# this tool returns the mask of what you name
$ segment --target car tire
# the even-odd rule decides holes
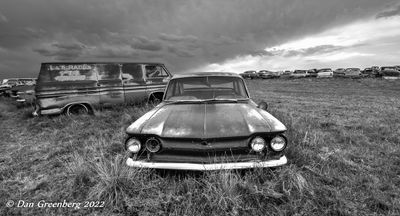
[[[156,105],[160,103],[161,103],[162,99],[157,98],[155,95],[151,95],[148,101],[149,104],[152,104]]]
[[[88,115],[90,112],[87,106],[83,104],[75,104],[67,107],[66,113],[68,116],[83,115]]]

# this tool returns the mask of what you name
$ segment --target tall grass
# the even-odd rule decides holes
[[[126,126],[155,106],[151,105],[115,107],[99,111],[93,116],[64,116],[33,118],[23,114],[31,112],[29,107],[16,108],[8,101],[0,101],[0,203],[5,203],[9,200],[49,201],[105,201],[105,208],[69,209],[10,208],[0,205],[1,215],[143,215],[400,215],[400,180],[399,176],[400,154],[400,117],[399,113],[400,99],[395,94],[400,88],[390,82],[371,80],[323,80],[307,81],[307,87],[302,80],[249,81],[249,88],[256,101],[266,100],[270,106],[269,111],[288,127],[287,136],[290,142],[286,153],[290,164],[278,168],[224,171],[190,172],[143,170],[125,166],[125,153],[122,145]]]

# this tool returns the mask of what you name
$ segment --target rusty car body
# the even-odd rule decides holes
[[[319,70],[318,70],[317,74],[317,78],[329,78],[333,77],[333,73],[332,69],[328,68],[324,68]]]
[[[353,78],[359,78],[362,74],[361,70],[359,69],[361,68],[347,68],[344,72],[344,77]]]
[[[100,106],[111,106],[115,104],[130,103],[139,103],[144,101],[161,100],[166,85],[171,75],[163,64],[159,63],[114,63],[98,62],[88,63],[42,63],[35,91],[36,101],[36,109],[33,115],[41,115],[67,113],[67,114],[84,113],[90,113]]]
[[[3,95],[9,97],[14,97],[17,95],[13,94],[16,92],[14,88],[21,86],[34,86],[36,83],[36,78],[9,78],[3,80],[0,86],[0,95]]]
[[[308,71],[306,70],[294,70],[294,71],[291,76],[293,78],[304,78],[308,76]]]
[[[250,71],[246,71],[240,74],[240,76],[241,76],[246,79],[255,79],[259,78],[259,76],[257,72],[257,71],[252,70]]]
[[[284,153],[287,143],[287,139],[284,134],[287,129],[280,121],[266,111],[266,103],[257,104],[251,99],[243,78],[236,74],[230,73],[222,73],[212,72],[178,75],[174,76],[169,82],[162,103],[138,119],[126,129],[127,137],[125,144],[128,156],[126,163],[132,167],[183,170],[208,170],[231,169],[243,169],[259,167],[273,167],[287,164],[287,159]]]
[[[278,78],[281,76],[276,72],[274,72],[266,70],[260,70],[258,73],[258,77],[262,79],[273,79]]]
[[[394,79],[400,79],[400,70],[398,70],[398,67],[394,66],[386,66],[381,68],[380,74],[383,79],[393,80]]]

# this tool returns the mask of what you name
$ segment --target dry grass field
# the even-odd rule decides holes
[[[129,168],[124,165],[125,153],[122,146],[125,128],[132,122],[152,107],[146,105],[139,107],[117,107],[97,112],[95,116],[68,117],[64,116],[30,118],[31,107],[17,108],[11,101],[1,98],[0,107],[0,215],[126,215],[342,215],[400,215],[400,82],[377,79],[301,79],[281,80],[255,80],[247,81],[250,92],[256,102],[268,101],[269,111],[288,126],[287,136],[290,142],[287,152],[289,165],[274,169],[258,169],[242,171],[184,172],[162,172]],[[19,200],[36,204],[42,200],[46,202],[73,202],[82,203],[81,208],[17,207]],[[105,201],[104,207],[82,207],[85,201]],[[14,201],[14,207],[5,207],[9,200]]]

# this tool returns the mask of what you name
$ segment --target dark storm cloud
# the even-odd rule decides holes
[[[179,35],[169,34],[161,33],[159,37],[161,39],[166,41],[175,42],[195,42],[199,39],[198,38],[192,35]]]
[[[105,59],[122,59],[136,57],[138,56],[138,53],[129,46],[106,46],[102,45],[102,46],[93,47],[88,49],[88,52],[87,57],[91,57]]]
[[[38,53],[43,56],[48,57],[54,57],[54,59],[59,60],[73,60],[77,58],[82,55],[83,51],[87,48],[85,45],[78,43],[70,43],[64,44],[58,43],[54,43],[47,46],[38,48],[34,48],[33,51]]]
[[[376,18],[378,19],[381,18],[385,18],[395,16],[399,16],[400,14],[400,5],[397,6],[397,7],[387,11],[382,12],[378,14],[377,14]]]
[[[1,0],[0,5],[0,46],[6,49],[20,52],[19,58],[26,62],[48,61],[67,58],[76,60],[89,59],[93,60],[109,58],[113,59],[135,57],[134,59],[154,60],[167,62],[172,71],[184,71],[189,68],[196,67],[210,63],[219,62],[241,55],[269,55],[262,50],[266,47],[279,44],[359,19],[374,16],[388,3],[394,0],[300,0],[200,0],[151,0],[121,0],[117,1],[99,0],[64,0]],[[78,41],[86,46],[81,48],[61,47]],[[4,65],[16,60],[4,54],[1,58]],[[22,68],[6,67],[18,71],[31,65],[15,64]]]
[[[151,51],[158,51],[162,49],[162,45],[160,41],[155,40],[151,40],[145,37],[141,36],[133,39],[133,42],[132,47],[136,49],[146,50]]]
[[[190,57],[194,57],[195,55],[194,53],[187,51],[189,50],[184,50],[184,49],[173,46],[168,46],[168,51],[174,54],[179,57],[185,57],[183,58]]]

